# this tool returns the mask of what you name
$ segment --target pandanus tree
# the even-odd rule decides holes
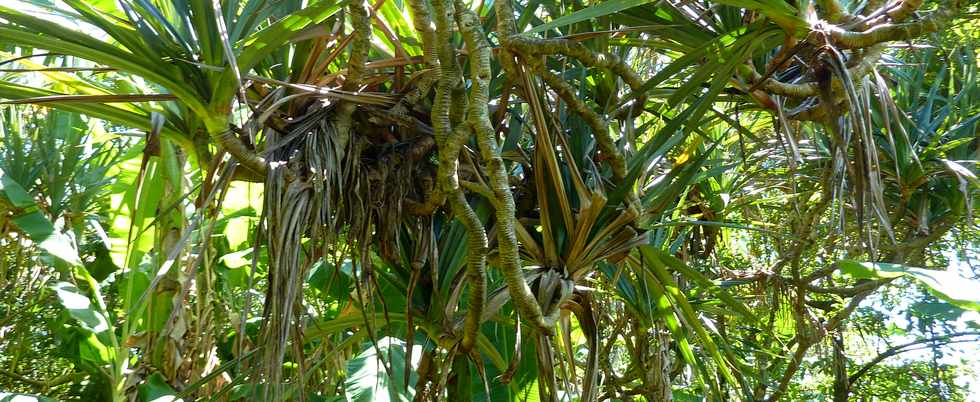
[[[516,398],[531,391],[543,400],[673,399],[671,384],[686,377],[695,392],[713,400],[780,400],[812,347],[835,336],[861,301],[900,275],[918,277],[903,264],[926,265],[929,248],[972,213],[977,168],[962,161],[976,158],[976,57],[969,45],[950,49],[938,74],[934,63],[915,72],[891,69],[887,60],[918,53],[888,49],[962,23],[972,10],[956,1],[812,2],[757,1],[564,3],[502,0],[484,4],[451,0],[309,1],[69,1],[26,1],[0,6],[0,42],[20,68],[0,85],[6,103],[35,104],[82,114],[144,131],[142,156],[120,208],[128,217],[114,285],[121,303],[97,309],[114,330],[98,334],[116,342],[101,369],[114,401],[171,390],[180,396],[288,400],[371,398],[372,387],[357,380],[384,377],[389,396],[419,400]],[[262,183],[261,212],[239,210],[258,219],[241,251],[218,238],[234,215],[224,207],[240,183]],[[85,267],[64,272],[88,299],[100,297]],[[851,388],[846,363],[834,373],[835,394],[846,400]],[[228,256],[249,257],[245,278],[230,279]],[[945,299],[974,310],[977,304],[937,290]],[[750,241],[768,245],[746,253],[730,247]],[[243,290],[241,297],[221,294],[233,282]]]

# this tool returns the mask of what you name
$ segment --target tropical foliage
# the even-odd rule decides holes
[[[322,0],[9,0],[0,5],[0,284],[0,400],[158,401],[165,400],[427,401],[444,400],[594,401],[966,400],[972,367],[957,346],[978,347],[980,233],[977,229],[980,104],[977,5],[957,0],[801,0],[605,1]]]

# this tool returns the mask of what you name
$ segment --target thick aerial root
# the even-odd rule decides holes
[[[342,89],[346,91],[358,91],[361,79],[365,71],[365,66],[370,48],[371,28],[369,13],[369,6],[361,0],[354,0],[348,8],[353,29],[350,55],[347,68],[347,74]],[[352,115],[356,108],[356,104],[349,102],[340,102],[338,106],[337,121],[336,125],[340,149],[346,149],[346,144],[349,139],[352,125]]]
[[[819,83],[815,82],[808,82],[796,84],[785,83],[769,77],[758,86],[771,94],[799,98],[805,98],[819,95]],[[870,73],[873,69],[881,54],[883,47],[876,46],[869,49],[862,57],[860,62],[854,66],[848,69],[850,76],[856,78],[862,77]],[[842,91],[843,85],[841,81],[835,78],[831,81],[832,91],[836,93]],[[761,75],[756,74],[755,80],[762,79]]]
[[[831,29],[829,33],[835,44],[842,48],[856,49],[869,47],[881,43],[895,41],[905,41],[929,33],[939,31],[948,21],[953,14],[953,10],[945,9],[936,12],[916,22],[890,24],[888,23],[875,25],[865,31],[851,31],[835,27]]]
[[[607,158],[615,180],[620,181],[626,176],[626,164],[625,159],[608,130],[608,122],[603,119],[579,98],[569,83],[547,70],[542,63],[531,64],[534,71],[547,85],[554,89],[558,96],[568,104],[569,109],[578,114],[592,130],[599,148]]]
[[[551,327],[544,318],[541,309],[523,275],[516,233],[516,209],[507,174],[490,121],[488,106],[490,77],[491,77],[490,62],[491,51],[477,17],[472,11],[464,7],[458,7],[457,19],[469,54],[472,84],[467,115],[467,120],[476,135],[483,158],[487,163],[491,189],[495,198],[499,255],[501,270],[513,302],[521,316],[539,330],[547,334],[552,333]],[[501,14],[498,7],[498,18],[505,19],[507,14]],[[509,5],[500,8],[510,9]]]
[[[478,335],[486,297],[486,286],[485,265],[488,246],[488,239],[482,223],[467,201],[462,191],[457,190],[449,199],[455,215],[463,224],[467,231],[468,244],[466,277],[469,291],[467,313],[464,323],[462,340],[460,346],[461,352],[469,352],[475,344]]]

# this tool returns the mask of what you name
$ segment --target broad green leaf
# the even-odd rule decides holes
[[[159,372],[150,375],[142,384],[138,385],[138,393],[141,401],[146,402],[182,402],[182,399],[177,398],[175,390],[170,386]]]
[[[229,268],[238,268],[248,266],[252,260],[250,256],[255,248],[247,248],[242,250],[223,255],[219,260]]]
[[[95,334],[91,333],[87,333],[83,338],[78,340],[78,357],[81,361],[90,363],[97,367],[103,367],[112,363],[114,359],[114,355],[113,350],[101,342]]]
[[[417,380],[415,372],[418,362],[413,361],[411,367],[413,368],[408,384],[403,384],[404,376],[402,371],[406,366],[406,354],[404,342],[398,339],[389,337],[378,340],[377,347],[369,347],[363,352],[349,361],[347,365],[349,375],[345,384],[346,393],[350,402],[407,402],[413,399],[415,391],[413,387]],[[417,345],[413,347],[412,355],[414,359],[422,355],[422,347]],[[382,364],[387,364],[392,376],[388,377],[388,372]]]
[[[94,305],[86,295],[72,284],[65,282],[59,282],[51,286],[59,300],[59,301],[81,330],[89,334],[79,343],[80,359],[94,363],[97,367],[113,363],[115,359],[115,350],[110,347],[114,342],[115,335],[112,330],[109,320],[101,306]]]
[[[98,308],[92,304],[90,299],[80,290],[72,284],[65,282],[59,282],[51,286],[60,302],[66,309],[71,317],[75,319],[82,328],[100,336],[108,337],[112,335],[108,319]]]
[[[351,293],[353,286],[353,278],[351,260],[345,260],[338,269],[332,262],[321,260],[314,264],[310,271],[306,281],[311,287],[320,291],[324,296],[334,299],[342,299]]]
[[[74,242],[67,236],[57,230],[51,222],[37,209],[39,208],[27,190],[0,169],[0,193],[14,208],[26,211],[13,218],[13,223],[26,234],[44,250],[59,259],[72,266],[77,266],[81,264]]]
[[[838,264],[842,272],[856,278],[865,279],[887,279],[905,276],[912,278],[924,285],[936,296],[957,306],[969,310],[980,311],[980,281],[964,277],[948,270],[935,270],[888,263],[861,262],[850,260],[842,260]]]

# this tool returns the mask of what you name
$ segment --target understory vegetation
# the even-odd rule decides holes
[[[372,0],[4,0],[0,6],[0,401],[756,401],[964,401],[980,392],[980,178],[979,4],[963,0]]]

